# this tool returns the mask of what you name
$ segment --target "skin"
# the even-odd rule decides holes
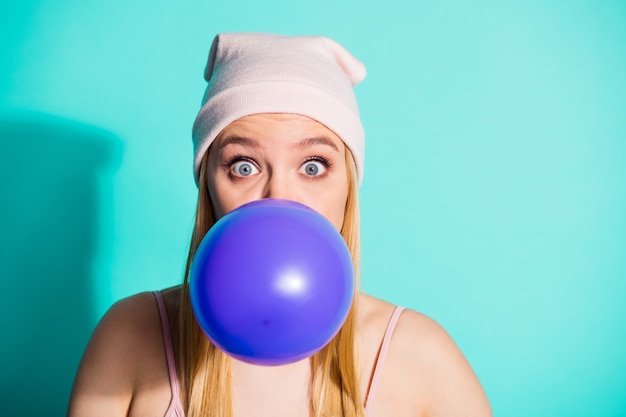
[[[261,114],[242,118],[232,123],[219,135],[210,152],[207,182],[210,196],[218,218],[230,211],[248,202],[264,198],[280,198],[296,201],[307,205],[327,217],[339,231],[343,222],[344,210],[348,195],[348,183],[345,159],[345,148],[340,138],[321,124],[307,117],[282,114]]]
[[[247,202],[263,198],[282,198],[298,201],[315,209],[340,230],[348,191],[344,146],[336,135],[318,122],[302,116],[281,114],[266,114],[245,117],[229,125],[219,136],[209,152],[208,189],[218,217]],[[68,416],[162,416],[169,405],[171,394],[158,312],[152,293],[142,293],[120,301],[113,306],[97,326],[85,352],[75,381]],[[446,332],[430,318],[411,310],[404,310],[392,338],[384,366],[380,370],[378,385],[370,400],[370,417],[463,416],[487,417],[492,415],[485,393],[466,359]],[[232,369],[234,413],[236,417],[249,415],[279,417],[308,416],[308,386],[311,366],[306,359],[297,363],[275,367],[254,366],[234,360]],[[394,306],[386,302],[360,293],[357,338],[362,393],[365,397],[382,338]],[[178,331],[175,317],[180,286],[163,291],[170,319],[170,326],[175,340]]]

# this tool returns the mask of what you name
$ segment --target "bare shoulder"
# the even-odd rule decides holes
[[[74,383],[68,412],[68,416],[105,416],[128,415],[133,396],[146,380],[159,377],[163,372],[167,372],[165,366],[153,366],[162,363],[163,352],[161,327],[156,302],[153,294],[146,292],[123,299],[115,303],[102,318],[93,333],[83,355]]]
[[[385,415],[392,411],[396,415],[450,416],[457,415],[484,417],[492,415],[490,406],[484,391],[470,365],[451,337],[437,322],[423,314],[410,309],[403,309],[392,335],[383,368],[379,370],[380,380],[376,390],[373,407],[378,408],[376,415]],[[369,323],[381,321],[388,323],[395,306],[380,300],[369,297],[365,303],[371,306],[364,310],[370,314]],[[397,409],[389,410],[380,409],[396,398]],[[398,404],[397,398],[404,398],[403,405]]]

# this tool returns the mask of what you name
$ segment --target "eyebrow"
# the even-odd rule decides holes
[[[316,145],[326,145],[330,147],[339,153],[339,150],[335,143],[328,138],[323,136],[319,137],[307,138],[302,140],[294,144],[293,143],[293,148],[298,149],[304,149]]]
[[[219,148],[223,148],[229,145],[234,144],[238,144],[242,145],[257,148],[261,145],[256,141],[252,139],[246,137],[238,136],[227,136],[221,140],[219,144]]]
[[[339,153],[339,150],[335,143],[328,138],[323,136],[318,137],[306,138],[293,144],[292,147],[299,150],[318,145],[325,145],[330,147]],[[235,144],[257,148],[261,146],[259,142],[251,138],[240,136],[227,136],[222,139],[219,144],[219,148],[224,148],[228,145]]]

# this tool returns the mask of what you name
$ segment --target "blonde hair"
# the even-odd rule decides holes
[[[187,417],[233,417],[232,402],[230,358],[212,344],[199,327],[194,317],[190,302],[188,282],[190,266],[200,241],[215,222],[214,212],[206,184],[207,151],[200,166],[198,196],[194,228],[191,240],[179,305],[178,360],[181,385],[186,395],[183,401]],[[358,303],[358,285],[355,285],[352,307],[342,328],[330,343],[312,357],[311,364],[310,405],[313,417],[365,417],[363,399],[360,390],[356,345],[356,322]],[[355,268],[355,278],[358,274],[360,246],[358,197],[357,192],[357,172],[355,162],[347,147],[345,151],[349,188],[341,234],[349,248]]]

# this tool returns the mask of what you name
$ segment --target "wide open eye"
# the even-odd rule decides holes
[[[231,172],[235,175],[240,177],[244,177],[252,175],[259,173],[259,171],[255,165],[251,161],[242,160],[234,163],[231,167]]]
[[[301,168],[301,172],[308,176],[314,177],[324,174],[327,168],[326,164],[321,161],[313,160],[309,160],[303,164]]]

